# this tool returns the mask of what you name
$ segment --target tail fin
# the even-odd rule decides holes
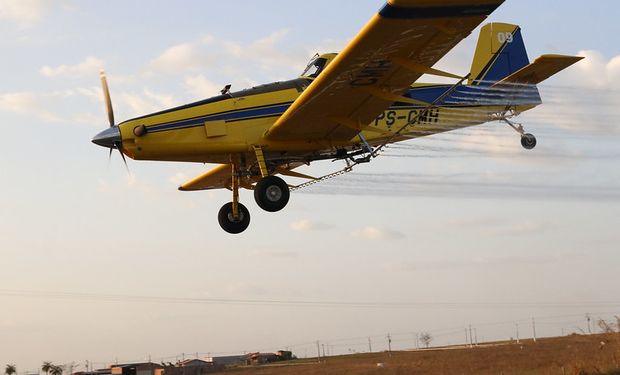
[[[503,79],[523,68],[529,64],[529,60],[521,32],[521,28],[516,25],[501,23],[491,23],[484,26],[481,30],[471,70],[471,74],[469,82],[470,85],[490,85]]]

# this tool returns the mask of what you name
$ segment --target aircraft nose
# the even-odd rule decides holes
[[[120,133],[118,127],[111,127],[97,134],[92,140],[93,143],[103,147],[110,148],[116,148],[117,144],[122,141]]]

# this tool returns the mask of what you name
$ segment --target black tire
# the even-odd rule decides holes
[[[527,133],[521,136],[521,145],[527,150],[531,150],[535,148],[537,144],[537,141],[534,135]]]
[[[288,204],[290,196],[290,190],[285,181],[278,177],[274,176],[269,176],[260,180],[256,185],[254,192],[255,200],[259,207],[268,212],[276,212],[282,210]]]
[[[233,217],[233,206],[232,202],[224,205],[220,210],[218,214],[218,220],[220,225],[223,230],[231,234],[239,234],[245,231],[248,227],[250,223],[250,214],[247,208],[243,205],[239,203],[239,217],[237,221]]]

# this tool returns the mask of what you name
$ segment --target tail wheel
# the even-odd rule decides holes
[[[522,135],[521,140],[521,145],[527,150],[531,150],[535,148],[537,144],[537,141],[534,135],[527,133]]]
[[[257,204],[264,210],[270,212],[276,212],[282,210],[288,203],[290,196],[290,191],[288,186],[285,181],[278,177],[274,176],[269,176],[260,180],[256,185],[254,192],[254,196]]]
[[[220,225],[223,230],[231,234],[239,234],[245,231],[248,227],[250,223],[250,214],[248,210],[245,206],[240,203],[238,204],[239,212],[238,218],[235,218],[233,214],[233,202],[224,205],[220,210],[218,216],[218,220]]]

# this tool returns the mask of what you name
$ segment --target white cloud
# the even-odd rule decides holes
[[[42,19],[50,3],[44,0],[0,0],[0,20],[6,20],[14,22],[23,27],[28,27]]]
[[[364,228],[353,232],[352,231],[352,236],[358,238],[369,240],[395,240],[404,239],[405,235],[397,231],[392,230],[380,227],[372,226],[368,226]]]
[[[90,56],[83,61],[74,65],[62,65],[55,67],[45,66],[40,69],[40,74],[46,77],[54,77],[79,76],[90,75],[95,76],[105,66],[104,61],[96,57]]]
[[[185,84],[187,91],[191,93],[194,96],[199,98],[210,97],[214,96],[219,94],[220,90],[224,87],[224,85],[212,82],[207,78],[201,74],[196,76],[189,76],[185,77]]]
[[[333,226],[324,223],[307,220],[302,220],[291,223],[289,226],[292,230],[300,232],[318,231],[322,231],[332,229]]]
[[[208,63],[209,57],[202,54],[200,47],[203,43],[183,43],[170,47],[164,51],[147,65],[147,70],[150,72],[172,72],[185,71],[199,69]]]
[[[179,74],[209,70],[210,71],[224,72],[228,75],[236,77],[249,77],[258,70],[274,75],[275,79],[285,79],[294,74],[299,74],[304,67],[308,58],[315,53],[302,48],[281,47],[290,32],[286,28],[258,38],[252,42],[246,43],[230,40],[218,39],[210,35],[191,41],[185,42],[169,47],[146,65],[145,70],[148,74],[158,73]]]
[[[592,88],[607,89],[617,89],[617,83],[620,76],[620,55],[607,59],[601,52],[594,50],[582,50],[576,55],[586,57],[570,70],[558,77],[558,81],[569,83],[573,85]]]
[[[35,116],[45,121],[56,122],[61,121],[60,117],[44,108],[44,100],[41,96],[31,92],[20,92],[16,93],[0,94],[0,111],[8,112],[25,115],[30,114]]]
[[[0,94],[0,111],[33,117],[43,122],[68,124],[93,125],[99,126],[105,122],[105,117],[99,113],[86,110],[76,111],[76,108],[82,108],[80,100],[86,98],[97,104],[97,108],[103,108],[100,104],[102,100],[101,90],[97,88],[78,87],[44,93],[26,92],[21,92]]]
[[[0,110],[12,112],[17,113],[25,113],[30,111],[36,104],[36,98],[35,94],[28,92],[21,92],[17,93],[11,93],[0,95]]]
[[[120,96],[122,102],[129,107],[133,115],[142,115],[158,111],[175,106],[179,104],[178,100],[174,97],[170,95],[156,93],[145,88],[141,94],[127,93],[122,93]]]
[[[532,121],[539,121],[550,124],[556,127],[577,132],[615,134],[620,133],[620,92],[617,88],[617,83],[620,79],[620,55],[608,59],[599,52],[591,50],[584,50],[577,54],[586,58],[574,66],[552,78],[549,83],[542,83],[541,90],[543,105],[529,113],[524,114],[524,119]]]

